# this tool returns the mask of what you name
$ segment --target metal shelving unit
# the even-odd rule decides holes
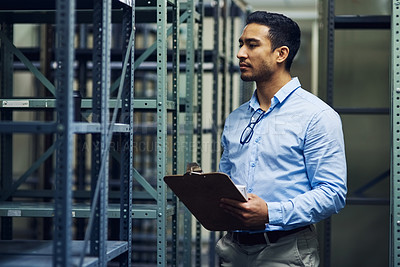
[[[55,47],[55,82],[54,86],[12,43],[12,25],[18,22],[12,10],[39,8],[35,3],[30,7],[20,3],[8,3],[2,9],[1,45],[3,69],[9,70],[2,73],[2,98],[11,98],[7,100],[2,99],[2,116],[7,115],[7,119],[2,119],[1,126],[2,140],[9,140],[11,145],[1,145],[2,179],[2,205],[4,213],[2,215],[2,239],[8,241],[1,241],[1,265],[6,266],[17,266],[28,262],[33,266],[51,265],[56,266],[69,266],[73,265],[88,266],[104,266],[110,261],[121,255],[121,263],[128,265],[132,238],[130,228],[120,228],[120,241],[108,241],[108,216],[121,218],[121,224],[130,223],[132,216],[132,201],[127,201],[108,209],[108,153],[111,136],[117,134],[128,137],[126,154],[132,154],[132,143],[129,139],[130,130],[133,126],[131,115],[127,112],[128,121],[114,125],[115,119],[109,122],[110,53],[111,23],[111,1],[97,1],[90,7],[93,15],[94,35],[95,42],[92,50],[94,67],[92,71],[94,81],[92,110],[93,122],[75,122],[75,109],[81,108],[74,105],[73,91],[75,47],[74,43],[76,19],[76,11],[82,7],[75,7],[75,1],[61,0],[42,2],[43,14],[52,14],[51,18],[55,23],[56,36]],[[15,110],[32,107],[26,99],[18,101],[13,96],[12,88],[13,62],[14,55],[18,57],[35,76],[39,79],[56,99],[44,99],[44,107],[39,104],[37,108],[45,109],[50,108],[56,113],[56,121],[13,121],[12,115]],[[76,134],[90,134],[102,144],[92,148],[92,186],[91,205],[82,203],[76,207],[73,198],[73,139]],[[25,174],[14,181],[10,160],[12,156],[12,136],[17,133],[38,134],[50,134],[54,136],[54,143]],[[51,202],[42,203],[38,202],[24,204],[13,200],[12,195],[41,164],[55,153],[54,190],[51,191]],[[30,217],[53,217],[53,241],[14,241],[12,237],[12,217]],[[72,235],[72,218],[90,217],[85,241],[74,241]],[[129,167],[121,172],[121,182],[131,184],[131,171]],[[121,187],[121,196],[132,197],[128,187]],[[125,97],[121,104],[129,107],[133,98]],[[133,96],[130,85],[119,92]],[[132,25],[133,8],[130,8],[128,19]],[[129,165],[129,157],[120,166]],[[53,107],[48,107],[48,101],[53,103]],[[122,5],[121,9],[129,9]]]
[[[348,107],[343,107],[335,105],[334,100],[334,72],[335,30],[390,30],[394,22],[396,14],[394,8],[392,16],[388,15],[335,15],[335,0],[329,0],[327,3],[327,70],[326,102],[336,110],[341,115],[390,115],[390,108]],[[392,196],[390,200],[387,198],[374,198],[362,196],[364,192],[390,175],[388,170],[366,183],[362,186],[349,194],[346,201],[348,205],[388,205],[390,201],[395,201]],[[329,218],[323,222],[324,231],[323,232],[324,237],[323,252],[323,266],[327,267],[331,266],[331,219]],[[395,36],[395,31],[392,27],[392,35]],[[392,1],[394,6],[396,6],[397,1]],[[392,111],[395,107],[392,103]],[[393,47],[392,52],[396,53]],[[393,156],[391,160],[396,160]],[[392,75],[392,80],[394,79],[394,75]]]
[[[158,28],[157,49],[158,58],[157,69],[159,83],[158,87],[159,95],[158,99],[133,100],[134,68],[138,66],[127,60],[130,55],[134,56],[132,47],[135,12],[135,6],[129,7],[113,0],[113,11],[110,1],[95,1],[94,7],[82,0],[77,7],[74,1],[48,1],[42,6],[15,6],[7,4],[1,15],[3,21],[1,30],[7,34],[13,23],[18,23],[18,15],[9,21],[9,14],[22,7],[30,9],[44,9],[44,13],[50,21],[55,18],[57,22],[57,44],[61,46],[56,48],[56,85],[54,86],[7,40],[12,39],[12,34],[2,35],[2,66],[13,66],[13,54],[19,55],[22,60],[57,98],[53,99],[13,99],[12,88],[12,68],[1,68],[11,70],[2,74],[2,139],[6,143],[12,140],[12,135],[17,133],[50,134],[58,135],[55,144],[21,177],[14,182],[10,168],[2,168],[2,235],[3,239],[12,239],[12,217],[54,217],[54,242],[47,241],[44,246],[46,251],[37,256],[35,251],[27,253],[30,260],[34,255],[39,265],[43,264],[43,260],[52,260],[54,266],[68,266],[81,262],[83,266],[103,265],[120,255],[122,265],[131,265],[132,218],[156,219],[159,225],[157,233],[158,255],[158,265],[162,266],[166,264],[167,218],[174,214],[174,207],[168,204],[166,189],[162,179],[166,171],[166,144],[167,128],[166,113],[177,109],[176,97],[172,100],[167,100],[165,90],[167,71],[167,6],[173,6],[176,12],[180,12],[178,2],[158,1],[157,6],[151,2],[142,3],[142,8],[158,14],[157,23]],[[75,16],[82,12],[92,14],[93,20],[93,66],[91,70],[93,85],[93,97],[82,101],[81,109],[91,109],[92,122],[74,122],[73,91],[74,68],[73,64],[74,56]],[[157,130],[159,140],[158,176],[158,185],[155,190],[132,166],[133,148],[133,109],[157,112],[158,119]],[[72,156],[73,138],[76,134],[91,134],[93,144],[91,148],[91,190],[92,207],[85,203],[75,203],[72,196],[73,192]],[[56,161],[55,191],[43,191],[41,197],[54,198],[55,202],[41,203],[24,203],[11,201],[12,194],[53,152],[57,154]],[[121,83],[117,99],[110,99],[110,59],[111,13],[121,14],[124,27],[124,50],[127,56],[123,68],[124,87]],[[121,184],[119,197],[120,204],[108,203],[109,147],[112,135],[120,135],[122,151],[119,155]],[[57,120],[53,122],[12,122],[13,110],[54,110],[57,114]],[[96,218],[88,221],[92,229],[90,233],[90,249],[82,249],[88,245],[88,232],[84,241],[72,241],[72,218]],[[132,206],[132,178],[138,180],[148,192],[149,195],[157,198],[156,204],[141,204]],[[3,264],[13,266],[27,257],[4,257],[8,255],[17,255],[12,250],[14,241],[1,242]],[[120,218],[120,228],[119,241],[108,241],[108,218]],[[2,166],[9,166],[12,153],[12,142],[10,146],[2,145]],[[122,121],[116,124],[110,123],[109,108],[120,108]],[[90,256],[83,259],[78,253],[85,250]],[[34,242],[27,241],[29,248],[34,247]],[[31,14],[33,22],[37,22],[35,14]]]
[[[0,266],[17,266],[27,261],[33,266],[53,265],[58,266],[105,266],[111,261],[117,261],[122,267],[134,264],[134,252],[143,248],[133,246],[134,238],[150,238],[145,234],[135,233],[135,222],[149,220],[156,224],[152,251],[156,254],[155,265],[192,266],[192,217],[188,211],[181,217],[181,204],[167,189],[162,179],[167,173],[184,173],[183,166],[192,161],[202,162],[202,136],[211,133],[215,138],[212,149],[213,168],[217,168],[218,152],[217,145],[227,108],[219,103],[228,101],[231,110],[233,101],[226,98],[229,74],[231,81],[236,70],[232,65],[233,49],[228,57],[226,43],[219,45],[230,34],[224,29],[229,20],[244,14],[242,1],[225,1],[216,5],[206,4],[202,1],[154,0],[146,1],[112,0],[90,1],[58,0],[30,1],[19,0],[0,4],[0,60],[2,66],[0,76],[0,141],[0,213],[1,221]],[[18,134],[32,135],[44,139],[43,152],[23,174],[16,178],[12,169],[13,137]],[[13,25],[27,23],[55,25],[55,29],[48,25],[45,33],[48,38],[45,49],[17,48],[13,43]],[[44,234],[47,240],[14,240],[12,232],[14,218],[43,218],[43,228],[55,230]],[[212,72],[216,82],[213,86],[214,93],[219,95],[212,107],[216,110],[212,129],[204,129],[202,119],[203,72]],[[155,176],[150,179],[135,166],[135,157],[142,157],[134,151],[138,136],[147,137],[155,143],[154,164]],[[28,69],[45,89],[34,97],[16,97],[13,92],[13,74]],[[214,22],[214,51],[203,51],[203,20],[211,11]],[[155,42],[139,49],[136,45],[135,32],[141,29],[138,24],[153,25]],[[136,98],[137,82],[143,79],[142,72],[151,73],[155,93],[153,97]],[[197,223],[195,237],[195,266],[201,266],[201,226]],[[44,186],[35,189],[22,187],[44,167]],[[14,112],[41,113],[39,121],[14,121]],[[135,121],[136,116],[152,114],[153,122],[144,124]],[[210,242],[210,266],[215,265],[213,250],[215,244]],[[183,34],[187,45],[183,49],[179,41]],[[89,34],[93,43],[92,47],[88,46]],[[204,63],[212,63],[212,67],[204,68]],[[92,81],[92,88],[87,88],[88,81]],[[184,75],[185,83],[180,81]]]

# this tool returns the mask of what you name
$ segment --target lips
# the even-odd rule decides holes
[[[239,64],[240,70],[244,70],[251,67],[250,66],[250,65],[246,63],[242,62]]]

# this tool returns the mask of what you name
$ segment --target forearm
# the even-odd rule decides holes
[[[269,217],[269,224],[280,226],[303,225],[315,223],[320,221],[340,211],[345,205],[345,197],[346,191],[344,186],[338,191],[333,191],[329,186],[321,186],[287,201],[277,202],[267,202]]]

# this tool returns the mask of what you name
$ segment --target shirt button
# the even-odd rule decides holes
[[[255,163],[251,163],[251,167],[255,167],[257,165]]]
[[[248,190],[249,194],[250,193],[254,190],[251,188],[249,189]]]

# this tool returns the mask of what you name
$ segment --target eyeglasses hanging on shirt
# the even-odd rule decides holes
[[[250,121],[246,127],[243,131],[240,138],[240,143],[243,145],[251,140],[252,137],[254,132],[254,128],[256,124],[260,121],[262,117],[265,113],[266,112],[259,108],[253,113],[250,119]],[[257,117],[254,116],[259,112],[257,111],[263,111]]]

